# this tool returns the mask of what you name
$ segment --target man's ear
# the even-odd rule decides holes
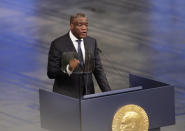
[[[74,26],[73,24],[70,24],[70,29],[73,30]]]

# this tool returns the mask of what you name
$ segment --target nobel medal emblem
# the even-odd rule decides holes
[[[132,105],[126,105],[122,107],[115,113],[112,124],[112,131],[148,131],[149,127],[149,120],[147,114],[143,108],[137,105],[130,104]]]

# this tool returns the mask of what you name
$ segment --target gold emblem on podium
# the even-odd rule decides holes
[[[129,104],[131,105],[126,105],[122,107],[115,113],[112,124],[112,131],[148,131],[149,127],[149,121],[148,116],[144,109],[141,107],[137,105]]]

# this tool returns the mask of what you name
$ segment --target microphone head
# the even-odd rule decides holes
[[[101,53],[102,53],[102,50],[99,48],[97,48],[98,52]]]

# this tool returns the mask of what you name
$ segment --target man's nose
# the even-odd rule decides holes
[[[85,25],[83,25],[82,28],[82,30],[87,30],[88,27]]]

